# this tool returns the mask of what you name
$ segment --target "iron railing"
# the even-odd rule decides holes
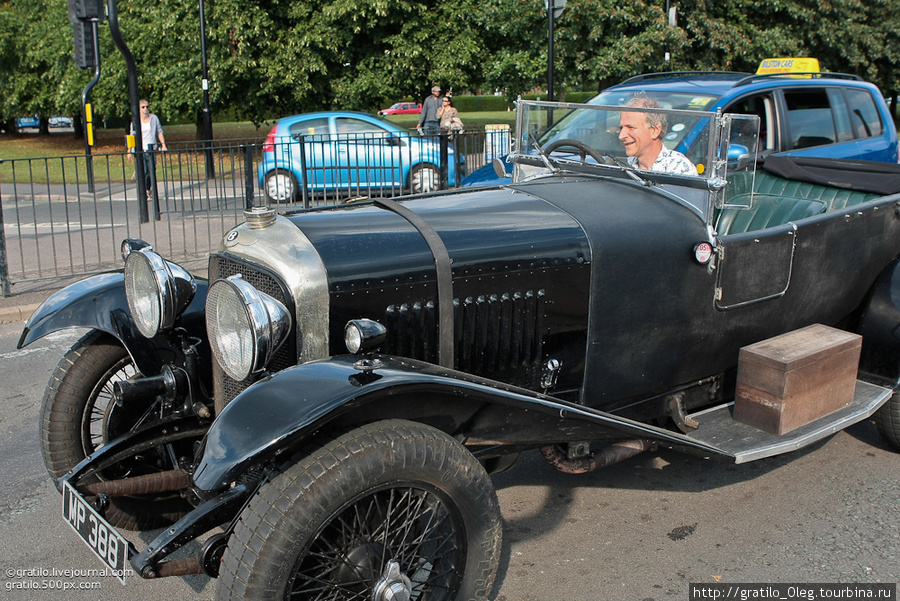
[[[152,162],[149,197],[135,178],[133,155],[123,153],[8,160],[0,160],[0,294],[10,296],[14,283],[88,275],[122,268],[118,247],[124,238],[142,238],[166,257],[204,274],[208,251],[218,246],[223,234],[243,220],[243,210],[276,203],[280,211],[337,205],[367,197],[391,196],[458,186],[464,176],[509,150],[509,131],[471,132],[422,137],[411,135],[342,134],[335,136],[300,133],[294,136],[262,143],[242,140],[170,144],[167,152],[149,152]]]

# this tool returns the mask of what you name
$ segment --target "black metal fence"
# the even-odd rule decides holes
[[[149,182],[136,182],[133,155],[125,153],[10,160],[0,160],[0,294],[10,296],[14,283],[88,275],[122,267],[118,248],[123,238],[143,238],[166,257],[182,263],[203,275],[208,250],[217,247],[224,233],[242,221],[244,210],[257,206],[273,205],[281,211],[337,205],[371,196],[393,196],[457,187],[465,176],[509,150],[510,131],[504,129],[428,136],[355,133],[330,136],[306,132],[265,142],[233,140],[191,144],[170,144],[167,152],[150,152]]]

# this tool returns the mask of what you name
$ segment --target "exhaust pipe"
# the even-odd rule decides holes
[[[197,575],[205,574],[204,573],[199,557],[193,556],[161,563],[154,569],[147,565],[141,574],[142,577],[150,579],[176,576]]]
[[[628,459],[646,451],[656,450],[657,442],[641,439],[618,441],[595,453],[591,453],[587,456],[570,459],[566,456],[565,452],[556,445],[550,445],[541,448],[541,453],[545,460],[556,469],[564,473],[573,474],[582,474],[591,472]]]
[[[171,470],[163,472],[114,480],[91,483],[78,488],[95,495],[104,494],[112,497],[150,494],[175,491],[187,488],[191,483],[191,476],[183,470]]]

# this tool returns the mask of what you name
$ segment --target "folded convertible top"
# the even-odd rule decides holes
[[[884,195],[900,193],[900,165],[892,163],[853,160],[779,156],[768,156],[762,165],[766,171],[787,179]]]

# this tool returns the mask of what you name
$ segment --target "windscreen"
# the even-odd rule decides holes
[[[625,105],[577,104],[523,101],[518,104],[514,180],[518,182],[558,171],[626,176],[647,185],[661,185],[704,214],[709,214],[711,206],[737,205],[748,206],[751,201],[758,143],[759,118],[755,115],[721,115],[705,111],[663,108],[645,97]],[[733,186],[726,190],[726,181],[740,173],[743,184],[737,194]],[[682,145],[674,144],[676,139],[682,140]]]
[[[659,124],[658,133],[653,133],[654,139],[659,137],[666,149],[683,154],[697,169],[697,175],[703,176],[708,167],[710,147],[709,129],[714,122],[714,115],[704,111],[598,105],[592,104],[574,105],[555,103],[528,103],[524,105],[523,124],[519,132],[525,136],[520,147],[525,154],[539,154],[535,148],[536,144],[544,151],[567,153],[590,162],[613,164],[621,162],[640,168],[634,161],[635,141],[628,136],[628,123],[637,115]]]

